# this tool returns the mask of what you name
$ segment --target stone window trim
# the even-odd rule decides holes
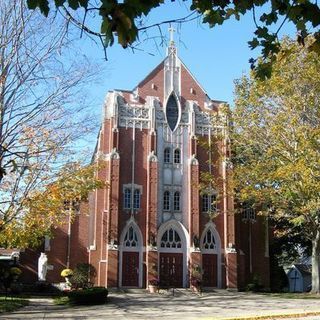
[[[131,210],[133,206],[134,211],[135,210],[139,210],[141,207],[141,203],[142,187],[141,185],[133,184],[124,184],[123,187],[123,208],[126,210]]]

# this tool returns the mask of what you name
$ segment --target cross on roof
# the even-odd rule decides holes
[[[168,30],[169,30],[170,38],[170,45],[173,45],[174,43],[174,35],[175,29],[174,28],[170,26]]]

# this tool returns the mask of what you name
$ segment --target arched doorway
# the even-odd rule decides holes
[[[185,287],[186,285],[187,255],[186,257],[187,239],[186,234],[187,232],[180,222],[173,220],[168,222],[167,222],[160,227],[158,233],[158,241],[159,263],[159,275],[160,285],[166,287]]]
[[[139,228],[134,221],[130,221],[124,229],[120,238],[121,244],[120,251],[121,249],[120,256],[120,286],[123,287],[142,287],[142,238],[141,233]]]
[[[206,225],[200,240],[201,245],[202,261],[202,267],[203,271],[202,280],[204,287],[216,287],[221,288],[221,244],[219,235],[216,229],[214,224],[211,222]]]

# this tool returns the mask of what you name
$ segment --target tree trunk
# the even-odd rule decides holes
[[[314,238],[312,241],[312,288],[311,292],[314,293],[320,293],[320,280],[319,276],[320,272],[319,266],[320,267],[319,259],[320,255],[320,230],[317,230]]]

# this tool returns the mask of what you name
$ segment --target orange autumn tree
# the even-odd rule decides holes
[[[5,219],[0,219],[0,247],[17,247],[22,248],[39,245],[45,235],[49,235],[52,227],[57,226],[65,222],[70,213],[72,218],[75,211],[79,208],[80,202],[86,200],[90,191],[101,187],[105,185],[101,180],[96,179],[95,174],[97,167],[96,165],[82,166],[76,162],[65,166],[58,173],[56,181],[49,184],[41,190],[33,191],[29,197],[25,198],[22,204],[23,209],[17,216],[14,211],[8,213]]]
[[[249,77],[244,76],[236,82],[236,91],[235,108],[233,114],[234,132],[233,137],[233,147],[234,181],[239,201],[249,204],[261,214],[272,218],[275,224],[275,236],[288,238],[297,232],[303,245],[308,240],[312,245],[312,292],[320,294],[320,137],[320,61],[318,55],[306,48],[302,49],[289,39],[284,39],[281,46],[291,54],[279,53],[271,78],[266,81],[261,81],[255,78],[253,74]],[[308,42],[314,41],[311,37]]]

